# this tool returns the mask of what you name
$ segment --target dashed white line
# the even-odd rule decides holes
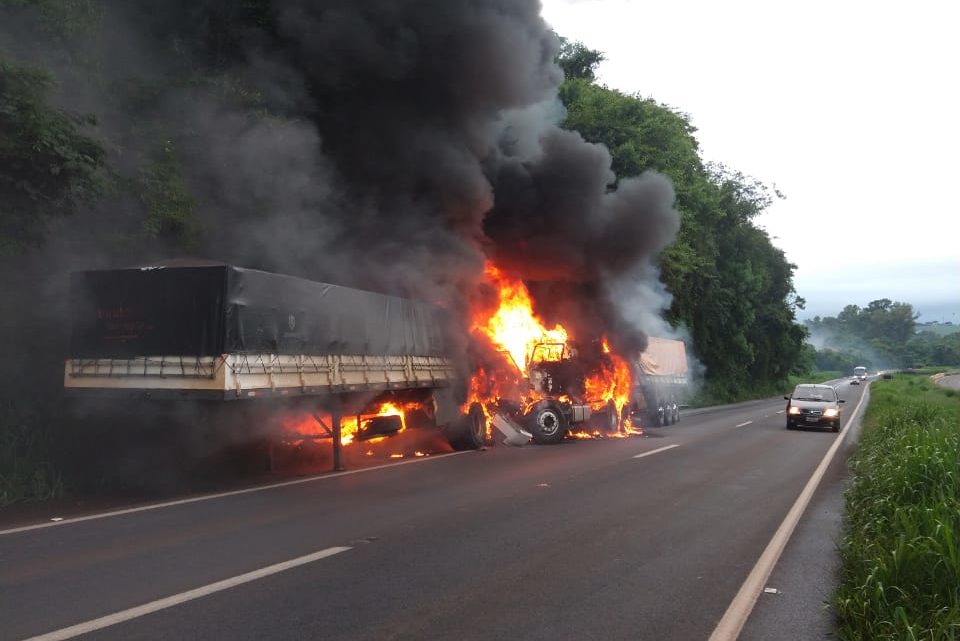
[[[735,427],[739,428],[753,423],[752,419],[751,421],[747,421],[737,425]]]
[[[781,411],[777,411],[776,414],[781,414],[785,413],[785,410],[779,410]]]
[[[27,639],[26,641],[60,641],[115,625],[218,592],[244,584],[350,550],[349,546],[332,547],[213,583],[108,615]]]
[[[631,458],[637,459],[652,455],[661,452],[675,448],[679,447],[679,443],[670,445],[655,449],[650,451],[635,455]]]

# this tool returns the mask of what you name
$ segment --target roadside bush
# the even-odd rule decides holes
[[[38,422],[31,421],[31,417],[18,412],[11,404],[0,407],[0,507],[17,502],[29,500],[44,500],[61,496],[63,492],[62,477],[53,462],[49,447],[52,436],[49,431]]]

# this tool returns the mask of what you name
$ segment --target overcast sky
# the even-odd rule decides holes
[[[960,3],[955,0],[901,2],[836,0],[787,3],[754,0],[673,0],[658,2],[635,0],[543,0],[543,15],[559,34],[604,52],[607,59],[599,68],[599,80],[610,87],[652,98],[690,115],[705,159],[720,162],[775,186],[787,196],[757,220],[797,266],[795,285],[808,304],[801,316],[836,314],[848,302],[862,305],[881,297],[913,303],[924,320],[960,321],[960,89]]]

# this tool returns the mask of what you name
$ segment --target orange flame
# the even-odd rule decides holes
[[[482,332],[492,341],[495,346],[509,355],[519,370],[525,375],[533,347],[540,342],[554,342],[565,343],[567,339],[567,332],[559,323],[552,329],[547,329],[533,311],[533,304],[526,286],[522,281],[508,277],[492,264],[488,262],[485,268],[485,274],[489,281],[497,288],[499,300],[498,308],[488,319],[475,321],[473,330]]]
[[[589,375],[584,382],[586,397],[592,400],[594,409],[600,409],[612,399],[619,414],[629,402],[630,398],[632,377],[629,367],[624,359],[612,352],[605,338],[601,346],[609,361],[609,366],[604,366]]]
[[[355,441],[365,421],[375,417],[390,416],[399,416],[401,420],[401,428],[396,433],[406,431],[406,420],[404,414],[404,409],[414,409],[410,407],[403,408],[393,403],[387,402],[380,404],[375,411],[363,413],[359,416],[344,416],[341,420],[341,445],[349,445]],[[332,430],[333,426],[332,417],[328,414],[319,414],[315,416],[307,414],[289,418],[283,423],[284,430],[289,434],[306,436],[315,435],[322,432],[324,428]],[[378,436],[365,440],[369,444],[381,442],[388,436]]]

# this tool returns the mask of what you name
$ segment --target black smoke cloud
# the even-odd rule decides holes
[[[542,18],[538,0],[279,0],[239,3],[229,0],[105,0],[99,86],[141,79],[160,87],[147,105],[127,112],[115,100],[98,102],[74,77],[72,95],[84,95],[82,107],[99,114],[106,129],[122,121],[128,151],[122,162],[135,164],[145,153],[129,133],[149,128],[166,131],[174,141],[205,232],[202,253],[211,258],[434,301],[464,315],[488,257],[531,284],[540,313],[572,325],[578,335],[608,334],[622,349],[639,347],[667,299],[652,262],[679,227],[671,186],[663,176],[614,177],[608,151],[558,127],[563,114],[556,95],[563,75],[554,62],[559,42]],[[182,79],[219,75],[257,95],[257,105],[245,105]]]

